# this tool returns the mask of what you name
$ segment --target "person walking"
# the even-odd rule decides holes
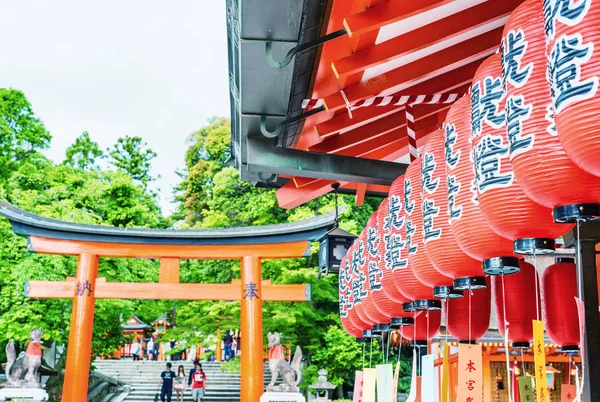
[[[135,338],[135,340],[133,344],[132,342],[131,349],[131,353],[134,361],[139,361],[139,357],[141,349],[141,345],[138,338]]]
[[[223,339],[224,347],[225,360],[229,360],[233,358],[232,351],[233,338],[232,334],[230,330],[229,329]]]
[[[147,343],[147,359],[148,361],[153,360],[154,352],[154,342],[152,338],[151,337]]]
[[[162,402],[171,402],[173,387],[174,383],[175,373],[171,370],[172,366],[170,362],[166,364],[166,370],[162,372],[160,376],[162,378],[159,382],[159,387],[161,387],[161,391],[160,396]]]
[[[203,398],[205,394],[206,386],[206,376],[203,371],[202,366],[197,359],[194,363],[194,369],[191,370],[188,382],[192,389],[192,397],[194,402],[201,402],[201,398]]]
[[[177,402],[184,402],[184,396],[186,377],[184,368],[183,364],[178,367],[178,372],[175,381],[174,390],[175,388],[177,398]]]

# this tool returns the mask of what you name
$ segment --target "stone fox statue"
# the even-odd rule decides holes
[[[30,333],[30,340],[26,351],[24,357],[18,360],[16,358],[16,353],[13,340],[10,340],[6,348],[7,360],[5,371],[8,384],[14,386],[19,386],[23,385],[21,380],[25,380],[25,387],[39,387],[38,376],[38,370],[41,364],[42,355],[41,346],[41,340],[43,333],[43,329],[34,329]]]
[[[299,392],[298,384],[301,382],[301,372],[300,365],[302,357],[301,347],[297,347],[293,358],[291,364],[285,360],[283,348],[280,342],[280,333],[268,333],[268,345],[270,349],[269,356],[269,367],[272,377],[266,391],[283,392]],[[275,384],[280,374],[284,382],[277,386]]]

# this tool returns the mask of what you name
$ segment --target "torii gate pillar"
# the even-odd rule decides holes
[[[241,389],[245,391],[241,397],[241,401],[259,401],[264,389],[263,341],[262,316],[261,261],[259,257],[243,257],[241,264],[241,289],[243,296],[241,302],[240,320],[241,328],[241,374]]]

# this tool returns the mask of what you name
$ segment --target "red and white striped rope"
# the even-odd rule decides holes
[[[418,156],[417,144],[416,137],[416,131],[414,115],[413,108],[413,104],[406,104],[405,109],[406,120],[407,126],[407,131],[409,143],[409,148],[410,162],[412,163]]]
[[[350,103],[350,107],[354,109],[371,106],[380,106],[414,104],[433,104],[452,103],[463,94],[450,94],[420,95],[390,96],[378,96],[365,99]],[[324,106],[324,99],[305,99],[302,103],[302,108],[310,110]]]

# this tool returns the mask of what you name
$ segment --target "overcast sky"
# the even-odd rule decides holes
[[[163,211],[169,213],[173,185],[178,181],[174,171],[183,165],[187,135],[205,124],[208,118],[215,115],[229,116],[226,19],[225,0],[179,0],[175,1],[141,0],[114,0],[92,1],[70,0],[0,0],[0,87],[10,87],[22,90],[30,101],[37,116],[41,118],[53,137],[52,147],[46,154],[57,163],[63,160],[65,150],[84,129],[104,149],[114,144],[119,136],[142,136],[158,155],[154,162],[154,174],[163,176],[154,186],[159,189]]]

